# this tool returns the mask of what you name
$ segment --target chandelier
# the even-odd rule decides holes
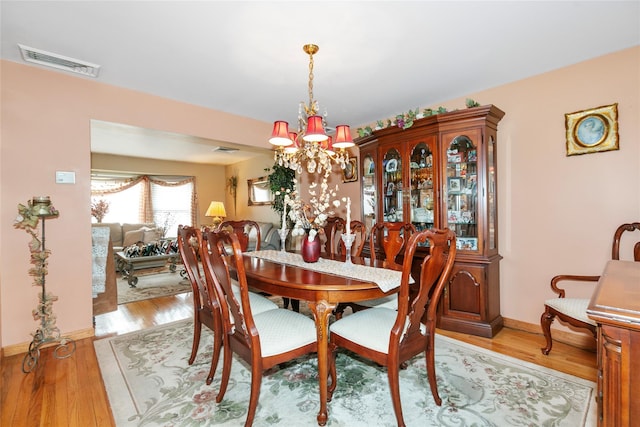
[[[323,116],[318,115],[319,105],[313,96],[313,55],[318,52],[319,46],[312,44],[303,45],[303,51],[309,55],[309,81],[308,85],[309,103],[299,102],[297,132],[290,132],[288,123],[284,121],[275,121],[272,134],[269,142],[276,147],[274,159],[280,166],[288,167],[300,173],[303,171],[302,166],[305,162],[308,173],[320,172],[330,174],[333,161],[344,169],[348,160],[349,155],[345,149],[355,145],[352,139],[349,125],[337,125],[333,137],[324,132],[327,127],[326,116],[326,110]]]

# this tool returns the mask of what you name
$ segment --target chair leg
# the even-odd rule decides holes
[[[247,417],[245,423],[245,427],[251,427],[254,419],[258,401],[260,393],[260,389],[262,377],[262,367],[254,363],[252,366],[252,372],[250,397],[248,410]]]
[[[400,398],[399,385],[399,369],[395,366],[387,365],[387,371],[391,396],[398,427],[405,427],[402,411]]]
[[[348,305],[343,303],[339,303],[334,310],[333,313],[336,319],[336,320],[340,320],[343,317],[344,311]]]
[[[220,403],[223,398],[227,388],[230,376],[231,365],[232,361],[232,352],[229,344],[228,337],[224,334],[222,348],[223,346],[223,368],[220,389],[216,397],[216,403]]]
[[[440,407],[442,403],[442,400],[439,394],[437,386],[437,382],[435,370],[435,360],[434,345],[432,341],[428,341],[427,348],[425,354],[426,359],[427,375],[429,382],[430,387],[435,403]],[[431,339],[433,339],[433,335]]]
[[[300,301],[299,300],[283,297],[283,308],[288,309],[289,305],[290,301],[291,302],[292,310],[296,312],[299,312]]]
[[[335,391],[337,384],[336,358],[336,347],[329,344],[328,355],[328,361],[329,367],[328,365],[329,377],[331,382],[328,387],[327,392],[327,401],[331,401],[334,390]]]
[[[223,338],[222,321],[218,312],[215,312],[213,315],[214,336],[213,337],[213,352],[211,364],[209,373],[206,380],[206,384],[210,385],[213,380],[219,359],[220,353],[221,348],[223,344]]]
[[[546,307],[544,312],[541,316],[540,322],[543,333],[546,340],[546,347],[540,349],[544,355],[548,355],[552,348],[551,325],[555,318],[555,314],[550,312],[548,307]]]
[[[199,346],[201,331],[201,323],[198,315],[196,310],[194,317],[194,328],[192,348],[191,354],[187,364],[192,365],[195,360]]]

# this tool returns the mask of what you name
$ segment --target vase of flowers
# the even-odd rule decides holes
[[[302,200],[297,191],[288,191],[284,199],[290,209],[288,213],[289,218],[294,224],[291,233],[292,236],[304,236],[302,241],[301,248],[303,259],[307,262],[315,262],[319,259],[321,244],[320,239],[318,235],[324,232],[323,228],[326,223],[328,217],[334,213],[331,207],[340,207],[340,201],[335,199],[338,187],[330,188],[327,182],[329,173],[325,173],[318,189],[318,182],[311,183],[309,187],[309,193],[310,197],[308,201]],[[294,185],[298,183],[294,177],[293,181]]]
[[[101,199],[97,201],[91,203],[91,215],[97,219],[97,223],[102,223],[104,216],[108,213],[109,209],[109,203],[105,199]]]

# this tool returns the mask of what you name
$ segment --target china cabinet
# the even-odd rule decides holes
[[[499,266],[497,201],[497,125],[505,113],[493,105],[488,105],[445,113],[418,119],[409,129],[390,127],[374,131],[371,135],[356,140],[360,150],[362,184],[361,189],[363,220],[369,229],[374,222],[410,222],[419,230],[430,228],[450,228],[456,232],[458,253],[451,277],[444,291],[439,310],[438,326],[442,328],[487,337],[491,337],[502,328],[503,320],[500,313]],[[429,252],[427,246],[417,252],[420,259]]]

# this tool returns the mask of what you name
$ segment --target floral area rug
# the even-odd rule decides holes
[[[123,304],[136,301],[177,294],[191,291],[191,286],[187,277],[183,278],[180,274],[180,265],[178,270],[172,273],[165,269],[148,273],[136,272],[136,276],[139,278],[135,288],[130,287],[126,279],[119,277],[117,278],[118,296],[118,304]]]
[[[594,383],[441,336],[436,336],[437,380],[443,403],[439,408],[433,401],[426,376],[424,356],[414,357],[400,375],[401,400],[407,426],[595,426]],[[118,426],[243,426],[246,416],[250,386],[250,371],[245,364],[234,357],[229,387],[222,402],[217,405],[214,400],[220,385],[221,361],[211,386],[205,384],[211,357],[211,333],[205,327],[197,359],[192,366],[188,366],[192,335],[192,321],[185,320],[154,328],[96,341],[95,346],[115,420]],[[385,369],[346,353],[337,353],[338,386],[329,405],[329,426],[367,427],[396,425]],[[319,403],[316,357],[305,357],[270,370],[263,378],[254,426],[315,426]]]

